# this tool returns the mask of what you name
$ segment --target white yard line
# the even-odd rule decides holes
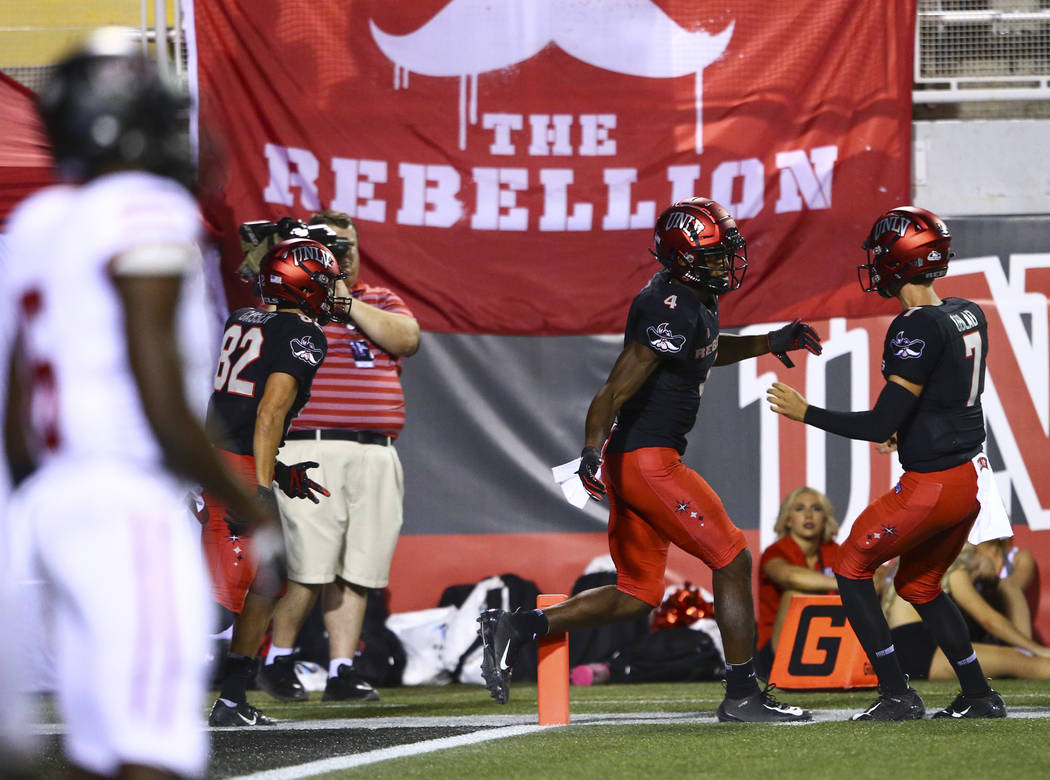
[[[304,764],[265,771],[233,778],[232,780],[294,780],[362,766],[396,758],[419,755],[441,750],[475,744],[487,741],[528,734],[550,727],[521,725],[492,729],[446,738],[442,738],[310,762]]]

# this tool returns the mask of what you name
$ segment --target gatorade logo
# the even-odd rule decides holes
[[[842,605],[809,605],[802,609],[788,665],[789,674],[801,676],[830,676],[835,669],[844,633],[851,631]]]

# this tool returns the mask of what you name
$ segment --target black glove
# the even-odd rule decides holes
[[[606,494],[606,487],[596,474],[602,462],[601,455],[598,449],[587,445],[581,452],[581,462],[577,473],[584,487],[592,499],[601,501]]]
[[[789,368],[794,367],[794,363],[786,353],[790,350],[805,349],[817,356],[822,353],[821,339],[812,327],[796,318],[793,322],[767,334],[767,341],[770,351]]]
[[[330,496],[330,492],[320,484],[310,480],[307,474],[308,469],[319,467],[318,463],[309,461],[288,465],[275,461],[274,478],[281,490],[290,498],[308,498],[316,504],[320,501],[314,494],[313,490],[326,497]]]

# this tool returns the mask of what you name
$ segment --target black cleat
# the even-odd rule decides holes
[[[955,719],[970,718],[1002,718],[1006,717],[1005,705],[1001,696],[995,690],[990,690],[987,694],[977,697],[973,697],[960,693],[948,707],[935,713],[932,717],[936,719],[949,718]]]
[[[274,720],[265,716],[258,710],[245,701],[235,706],[228,706],[222,699],[217,699],[209,715],[208,722],[209,726],[231,727],[268,726],[276,724]]]
[[[925,718],[925,705],[919,694],[910,686],[904,694],[892,695],[881,692],[878,698],[864,711],[853,716],[850,720],[859,721],[896,721],[919,720]]]
[[[328,678],[322,701],[374,701],[380,698],[379,693],[366,681],[361,677],[353,667],[342,664],[338,667],[337,676]]]
[[[812,720],[812,714],[807,710],[794,706],[782,704],[774,698],[771,692],[775,686],[767,684],[763,689],[752,695],[739,699],[724,699],[717,709],[717,719],[721,722],[804,722]]]
[[[273,663],[261,667],[257,675],[256,681],[259,688],[274,698],[287,701],[300,701],[308,699],[308,694],[295,672],[295,657],[291,655],[276,657]]]
[[[483,646],[482,673],[487,689],[494,700],[500,704],[505,704],[509,698],[509,688],[513,664],[525,640],[513,624],[514,615],[503,610],[494,609],[483,612],[477,619],[480,625],[478,632]]]

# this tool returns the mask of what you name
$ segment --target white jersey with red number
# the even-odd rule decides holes
[[[193,777],[204,773],[207,743],[201,728],[208,611],[197,524],[190,518],[183,489],[161,465],[161,449],[145,416],[129,360],[124,308],[114,278],[181,275],[176,337],[189,401],[203,414],[210,391],[215,341],[197,243],[201,222],[190,194],[174,182],[137,171],[106,175],[79,187],[60,185],[43,190],[23,202],[9,219],[2,306],[15,309],[30,383],[30,426],[40,467],[13,491],[0,530],[10,554],[11,579],[20,584],[44,582],[47,614],[53,626],[56,692],[66,721],[65,750],[71,764],[98,775],[115,775],[122,765],[139,764]],[[11,623],[20,627],[19,636],[33,633],[36,615],[19,612]],[[21,653],[0,663],[18,674]],[[16,592],[16,607],[27,601]]]
[[[178,344],[183,363],[186,389],[191,405],[203,415],[210,390],[211,360],[215,338],[197,242],[201,231],[200,214],[190,193],[171,181],[141,172],[122,172],[104,176],[80,187],[54,185],[25,200],[9,219],[6,273],[24,340],[31,380],[31,428],[40,445],[39,460],[115,458],[150,466],[160,463],[161,453],[143,411],[128,359],[123,310],[114,280],[114,273],[135,276],[179,273],[184,278],[177,317]],[[170,252],[172,245],[192,246],[192,253]],[[162,248],[153,254],[142,249]]]

